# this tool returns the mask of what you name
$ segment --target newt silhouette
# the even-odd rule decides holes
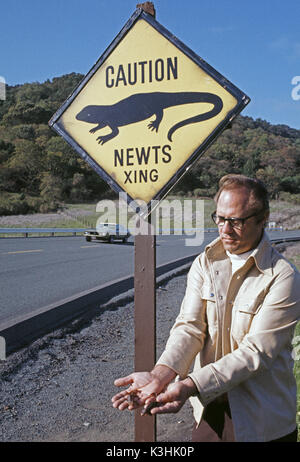
[[[83,108],[76,116],[77,120],[98,125],[90,130],[92,134],[101,129],[107,126],[111,128],[111,133],[97,138],[98,144],[103,144],[116,137],[119,133],[119,127],[139,122],[154,115],[157,117],[147,125],[149,129],[157,132],[163,117],[163,113],[164,109],[175,106],[193,103],[209,103],[215,105],[210,111],[191,117],[175,124],[168,132],[168,139],[172,142],[172,136],[175,131],[183,126],[207,120],[219,114],[223,107],[223,103],[221,98],[215,94],[203,92],[181,92],[177,93],[159,92],[151,93],[140,93],[132,95],[112,105],[89,105]]]

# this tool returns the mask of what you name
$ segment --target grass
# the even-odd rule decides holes
[[[298,442],[300,442],[300,357],[299,359],[300,353],[300,345],[298,340],[297,344],[295,341],[294,347],[296,348],[296,355],[294,366],[294,373],[297,385],[297,417],[298,437]],[[300,338],[300,322],[298,322],[297,327],[296,325],[294,340],[298,337]]]
[[[298,437],[298,442],[300,442],[300,341],[299,343],[300,335],[300,322],[298,322],[295,331],[294,338],[295,358],[294,369],[294,373],[297,385],[297,417]],[[298,254],[293,257],[289,259],[298,269],[300,272],[300,254]]]
[[[294,257],[290,258],[289,257],[289,261],[291,261],[300,271],[300,255],[295,255]]]
[[[194,213],[202,208],[196,209],[195,198],[183,198],[175,196],[168,196],[165,202],[170,208],[174,207],[170,215],[166,219],[166,223],[170,224],[170,228],[178,228],[182,226],[183,219],[185,220],[184,227],[190,227],[195,226],[200,223],[206,228],[211,228],[216,226],[212,221],[211,214],[215,209],[215,205],[213,199],[196,199],[204,202],[204,223],[200,220],[187,220],[185,216],[185,210],[190,210]],[[96,213],[96,204],[80,204],[68,206],[68,211],[75,214],[79,211],[82,210],[89,212],[88,219],[94,222],[94,226],[100,216],[100,213]],[[116,207],[116,215],[113,211],[108,217],[108,221],[118,221],[118,211],[119,205],[118,201],[115,201]],[[134,218],[134,213],[129,206],[128,209],[128,218],[130,222]],[[158,226],[162,227],[164,223],[161,216],[157,213]],[[158,205],[162,208],[164,201],[163,201]]]
[[[64,208],[61,212],[48,214],[44,214],[43,220],[43,214],[23,216],[22,221],[12,221],[10,225],[2,225],[2,227],[33,227],[82,228],[95,228],[98,219],[100,218],[104,221],[115,222],[119,222],[119,200],[107,201],[107,203],[113,202],[115,205],[110,212],[104,207],[106,201],[102,201],[97,204],[103,204],[103,207],[96,211],[97,203],[64,204]],[[211,219],[211,214],[215,209],[215,204],[212,199],[186,198],[170,195],[166,198],[165,203],[170,206],[175,206],[173,210],[166,218],[164,223],[160,213],[156,215],[157,227],[181,228],[184,217],[184,224],[185,228],[199,227],[212,228],[215,226]],[[196,207],[196,200],[201,202],[197,204],[204,204],[204,223],[202,223],[202,217],[197,219],[193,218],[189,220],[185,215],[185,211],[192,210],[192,215],[195,215]],[[271,212],[285,212],[287,209],[287,203],[283,201],[272,201],[270,204],[271,208]],[[134,213],[128,205],[127,212],[129,223],[133,227],[134,219],[133,221]],[[159,205],[161,209],[164,201],[163,200]],[[124,202],[121,210],[124,212]],[[39,221],[35,218],[39,215]]]

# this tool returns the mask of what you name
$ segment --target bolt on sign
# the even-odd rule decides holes
[[[250,100],[246,95],[192,51],[155,20],[153,16],[138,8],[117,36],[71,95],[51,119],[49,125],[72,145],[76,150],[115,191],[126,192],[128,203],[144,218],[151,210],[151,203],[158,203],[207,148]]]

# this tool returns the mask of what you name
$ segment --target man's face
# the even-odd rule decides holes
[[[257,217],[255,216],[245,221],[242,229],[233,228],[227,220],[223,226],[218,226],[219,233],[225,250],[227,250],[231,253],[236,254],[240,254],[255,248],[260,241],[264,227],[265,219],[258,223],[257,222]],[[249,205],[249,192],[244,187],[230,191],[224,191],[220,194],[217,206],[217,215],[227,218],[245,218],[256,212]]]

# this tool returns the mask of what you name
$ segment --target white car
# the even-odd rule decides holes
[[[88,242],[92,240],[100,240],[105,241],[111,243],[115,241],[120,240],[125,244],[130,236],[130,232],[126,228],[121,225],[112,223],[103,223],[101,224],[97,224],[97,228],[94,230],[88,230],[84,232],[85,237]]]

